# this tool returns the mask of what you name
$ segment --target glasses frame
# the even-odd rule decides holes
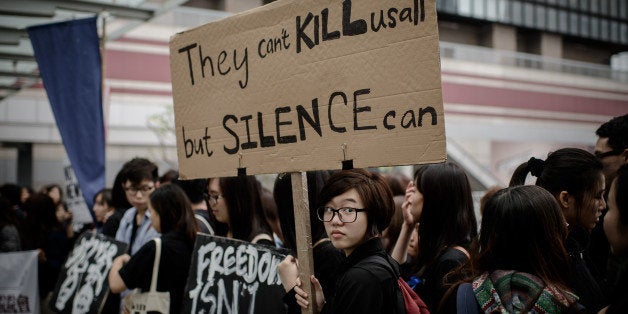
[[[332,207],[328,206],[322,206],[317,208],[317,216],[320,221],[325,222],[329,222],[333,220],[336,215],[337,214],[338,214],[339,220],[344,223],[352,223],[356,221],[358,216],[357,213],[361,212],[365,212],[367,210],[363,208],[343,207],[336,209]],[[343,218],[342,214],[339,212],[342,210],[347,210],[345,209],[350,209],[354,210],[356,213],[355,218],[351,221],[345,221]],[[326,209],[330,209],[332,211],[332,215],[330,219],[325,221],[324,216],[324,212],[322,212]]]
[[[602,159],[609,156],[615,156],[619,155],[623,153],[623,150],[611,150],[611,151],[600,153],[599,152],[595,152],[595,157],[599,159]]]
[[[144,186],[138,187],[134,186],[126,187],[123,186],[124,191],[129,194],[132,195],[137,195],[138,191],[139,192],[143,195],[147,195],[151,192],[155,190],[155,186]]]
[[[207,199],[210,206],[215,206],[218,202],[219,199],[223,199],[224,197],[224,196],[220,194],[216,195],[206,194],[207,195]]]

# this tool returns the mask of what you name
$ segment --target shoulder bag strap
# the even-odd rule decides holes
[[[453,246],[452,248],[461,252],[469,259],[470,259],[470,255],[469,253],[464,247],[460,246]]]
[[[251,240],[251,243],[255,244],[261,240],[268,240],[274,243],[274,241],[272,237],[265,233],[260,233]]]
[[[212,235],[214,235],[214,231],[210,224],[207,221],[204,217],[199,214],[194,214],[196,219],[202,223],[210,233]]]
[[[156,292],[157,281],[158,277],[158,271],[160,263],[161,249],[161,239],[157,237],[157,238],[152,239],[155,241],[156,249],[155,258],[153,268],[151,284],[150,288],[150,292]]]

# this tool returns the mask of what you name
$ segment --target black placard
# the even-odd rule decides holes
[[[100,311],[105,299],[109,292],[108,275],[114,259],[127,251],[127,244],[120,242],[101,234],[96,234],[88,231],[82,234],[76,242],[73,250],[65,262],[58,278],[50,304],[51,308],[61,313],[96,313]]]
[[[285,313],[286,309],[283,303],[282,298],[285,293],[277,273],[277,266],[286,255],[273,247],[252,244],[248,242],[207,235],[198,233],[188,277],[183,303],[183,313]]]

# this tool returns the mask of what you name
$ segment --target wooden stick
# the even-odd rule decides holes
[[[302,310],[302,313],[308,313],[312,314],[318,312],[314,287],[309,277],[314,273],[314,267],[312,251],[312,240],[310,222],[310,216],[307,185],[307,177],[305,172],[291,172],[291,179],[293,195],[297,255],[299,262],[299,277],[302,283],[301,287],[308,293],[308,301],[310,305],[307,310]]]

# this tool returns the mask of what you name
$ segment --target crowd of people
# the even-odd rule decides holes
[[[285,292],[283,301],[291,314],[312,306],[318,311],[328,313],[402,313],[409,310],[402,300],[399,278],[418,296],[431,313],[628,313],[628,125],[628,114],[614,118],[600,126],[594,154],[578,148],[564,148],[551,152],[543,159],[532,157],[514,171],[508,187],[489,189],[481,203],[481,225],[476,219],[469,178],[462,168],[451,162],[418,166],[412,179],[400,174],[383,174],[363,169],[307,172],[311,239],[314,267],[311,283],[300,282],[290,174],[278,174],[272,191],[265,189],[255,176],[179,180],[176,171],[169,171],[160,177],[156,164],[144,158],[135,158],[125,163],[110,187],[102,189],[94,197],[94,223],[77,232],[73,229],[72,214],[63,201],[63,189],[58,185],[45,186],[39,192],[13,184],[0,186],[0,252],[37,250],[39,254],[39,286],[43,313],[64,262],[80,232],[97,232],[128,244],[128,251],[114,260],[107,280],[111,290],[103,312],[119,312],[126,294],[135,287],[148,292],[156,253],[156,238],[161,238],[158,291],[170,293],[170,312],[180,312],[197,232],[287,249],[291,252],[277,267]],[[313,286],[315,298],[309,298],[305,284]]]

